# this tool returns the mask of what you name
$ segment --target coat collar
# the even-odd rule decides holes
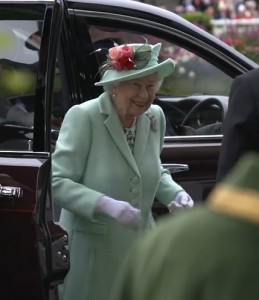
[[[105,120],[104,119],[104,124],[108,130],[111,137],[121,153],[122,153],[125,159],[128,163],[139,176],[140,174],[137,165],[139,165],[143,158],[149,134],[151,122],[148,116],[150,109],[138,117],[137,124],[137,129],[135,142],[134,149],[133,155],[128,145],[118,116],[112,105],[109,95],[105,91],[98,99],[99,103],[100,113],[107,116]]]

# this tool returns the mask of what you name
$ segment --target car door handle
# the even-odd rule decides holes
[[[23,192],[22,188],[18,187],[6,186],[2,186],[0,183],[0,199],[11,199],[22,198],[23,194]]]
[[[189,166],[186,164],[162,164],[163,167],[170,171],[170,173],[175,173],[180,172],[187,171],[189,170]]]

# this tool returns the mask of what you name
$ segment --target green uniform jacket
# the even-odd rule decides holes
[[[117,114],[114,110],[108,95],[104,93],[98,98],[72,107],[65,116],[53,156],[53,200],[62,207],[60,222],[68,232],[71,261],[71,268],[61,289],[61,300],[107,300],[114,283],[114,279],[121,264],[134,240],[142,234],[143,230],[152,228],[154,221],[151,214],[151,208],[155,197],[167,206],[182,188],[172,180],[170,173],[161,167],[160,156],[165,130],[165,118],[160,106],[152,105],[147,112],[138,117],[134,153],[132,154],[126,140]],[[98,197],[103,194],[121,200],[127,201],[142,211],[143,223],[140,230],[132,230],[124,228],[112,219],[102,214],[95,214],[94,210]]]
[[[143,240],[132,248],[117,278],[111,300],[259,300],[259,192],[246,192],[241,189],[220,187],[213,193],[206,206],[197,206],[190,211],[185,211],[180,214],[165,220],[159,224],[153,232],[148,234]],[[256,177],[258,181],[258,172]]]

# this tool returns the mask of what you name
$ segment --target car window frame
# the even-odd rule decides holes
[[[139,19],[135,17],[129,16],[121,15],[114,20],[114,13],[104,12],[100,13],[95,11],[94,14],[92,11],[73,8],[74,9],[68,9],[69,15],[68,26],[73,32],[73,19],[77,17],[85,17],[87,22],[92,25],[107,25],[108,21],[112,25],[116,24],[117,26],[122,27],[128,30],[140,31],[155,35],[186,49],[201,57],[228,75],[233,78],[243,72],[245,68],[236,62],[230,59],[228,55],[222,53],[217,49],[212,49],[212,45],[206,45],[205,41],[201,41],[196,37],[192,36],[187,32],[180,32],[178,28],[173,28],[163,25],[159,28],[155,28],[155,23],[152,21]],[[86,94],[81,90],[79,94],[81,98],[76,100],[77,104],[96,97],[96,95],[100,94],[100,91]],[[82,75],[81,69],[78,73],[81,74],[81,78],[78,78],[79,82],[81,79],[81,86],[85,86],[85,82],[82,82],[82,78],[90,77],[94,74],[92,69],[92,74]],[[187,138],[184,136],[176,137],[171,135],[172,138]],[[88,43],[91,43],[89,36],[88,38]],[[94,72],[97,73],[98,69],[96,68]],[[197,140],[200,136],[195,136]],[[73,77],[77,77],[76,73]],[[97,91],[95,87],[93,91]]]

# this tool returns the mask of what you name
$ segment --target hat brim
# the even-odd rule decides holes
[[[95,83],[95,86],[101,86],[113,84],[120,82],[134,79],[150,75],[150,74],[157,73],[159,78],[163,78],[168,76],[172,74],[175,68],[175,64],[173,60],[169,57],[168,59],[154,66],[137,70],[124,71],[108,70],[105,73],[103,77],[100,81]]]

